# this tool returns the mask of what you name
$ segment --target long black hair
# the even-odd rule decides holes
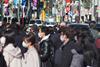
[[[6,43],[5,41],[4,47],[5,47],[11,43],[12,43],[14,47],[16,47],[15,44],[15,39],[12,37],[4,36],[2,36],[6,38]]]

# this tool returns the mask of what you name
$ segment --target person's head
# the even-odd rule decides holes
[[[13,19],[12,17],[11,24],[15,24],[19,21],[18,20],[15,16]]]
[[[13,44],[14,47],[16,47],[15,43],[15,39],[12,37],[6,36],[2,36],[0,39],[0,43],[3,48],[5,48],[7,45],[12,44]]]
[[[10,27],[6,27],[8,28],[4,30],[6,31],[3,32],[3,35],[9,37],[13,37],[13,39],[16,34],[15,30],[14,30]]]
[[[60,25],[60,27],[66,27],[66,23],[65,22],[61,22]]]
[[[30,33],[28,34],[24,37],[22,45],[23,45],[23,47],[29,48],[30,46],[34,46],[35,42],[36,44],[36,39],[34,33]]]
[[[43,26],[39,28],[39,34],[38,34],[40,38],[42,38],[50,33],[49,28],[45,26]]]
[[[94,29],[96,25],[96,22],[94,21],[90,21],[89,26],[90,24],[90,28]]]
[[[4,17],[2,20],[1,25],[4,27],[6,25],[7,21],[7,17]]]
[[[5,28],[7,30],[11,29],[12,27],[13,26],[9,23],[6,23]]]
[[[7,17],[4,17],[3,19],[3,23],[6,24],[7,22]]]
[[[66,42],[64,41],[69,40],[73,38],[73,31],[70,29],[72,28],[68,28],[68,27],[62,31],[62,34],[60,38],[62,42]]]

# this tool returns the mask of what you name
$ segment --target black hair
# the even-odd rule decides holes
[[[3,23],[7,23],[7,17],[4,17],[3,19]]]
[[[18,22],[18,18],[15,17],[14,19],[13,17],[11,23],[14,24],[17,22]]]
[[[24,42],[26,39],[27,42],[31,42],[32,44],[30,45],[34,45],[36,42],[35,34],[34,33],[30,33],[24,37]]]
[[[43,26],[40,27],[42,33],[43,32],[46,34],[44,35],[48,35],[50,32],[49,27]]]
[[[4,46],[5,48],[8,44],[12,43],[14,47],[17,47],[13,44],[15,44],[15,39],[13,37],[5,36],[4,36],[6,39],[6,41]]]
[[[73,39],[75,34],[75,30],[69,27],[66,27],[62,29],[63,34],[67,36],[68,37],[66,38]]]

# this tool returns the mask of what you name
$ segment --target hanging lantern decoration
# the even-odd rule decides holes
[[[66,3],[71,3],[71,0],[66,0]]]
[[[22,6],[25,6],[26,4],[26,0],[22,0]]]
[[[14,2],[14,6],[17,6],[18,2],[18,0],[14,0],[13,4]]]
[[[33,3],[36,8],[37,5],[37,0],[33,0]]]
[[[4,3],[7,4],[9,3],[9,0],[4,0]]]

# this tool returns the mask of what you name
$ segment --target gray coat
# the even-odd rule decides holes
[[[83,65],[83,58],[84,58],[82,54],[76,53],[78,52],[74,49],[72,49],[71,52],[73,53],[73,57],[70,67],[82,67]]]

